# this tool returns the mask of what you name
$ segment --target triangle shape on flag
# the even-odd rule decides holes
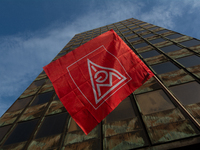
[[[87,59],[89,75],[90,75],[91,85],[92,85],[95,101],[96,105],[97,104],[105,97],[109,94],[116,88],[124,81],[127,79],[127,78],[123,76],[120,72],[115,69],[107,67],[105,67],[98,65],[91,61],[92,60]]]

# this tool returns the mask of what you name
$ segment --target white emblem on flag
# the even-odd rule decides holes
[[[96,104],[97,104],[107,95],[124,81],[128,78],[125,77],[120,73],[116,70],[115,69],[101,66],[98,65],[88,59],[87,58],[88,68],[88,69],[92,86],[95,99]],[[106,92],[102,93],[101,88],[103,88],[104,87],[109,87]],[[113,78],[117,79],[117,82],[113,83]]]

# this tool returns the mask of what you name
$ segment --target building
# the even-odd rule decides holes
[[[131,18],[126,20],[101,27],[75,35],[53,60],[55,60],[95,37],[113,28],[116,32],[127,44],[146,64],[156,75],[160,79],[161,83],[152,78],[128,97],[93,130],[86,136],[69,115],[56,95],[50,81],[44,72],[41,73],[15,102],[4,114],[0,119],[0,149],[12,149],[16,150],[27,149],[31,150],[34,149],[93,149],[97,150],[106,149],[173,149],[182,149],[193,148],[200,145],[200,130],[196,123],[200,122],[200,40],[176,32],[135,19]],[[176,99],[183,105],[177,104]]]

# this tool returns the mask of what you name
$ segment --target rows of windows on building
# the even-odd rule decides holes
[[[178,142],[180,139],[189,145],[197,144],[199,140],[199,129],[190,119],[186,113],[181,110],[170,96],[153,77],[149,80],[132,94],[129,96],[94,129],[86,136],[68,113],[58,98],[50,81],[43,70],[33,82],[3,115],[0,119],[0,149],[78,149],[82,148],[89,149],[129,149],[151,147],[163,148],[164,145],[170,148],[174,148],[184,146],[183,142]],[[69,42],[52,61],[53,61],[72,51],[92,39],[111,29],[113,29],[121,38],[155,74],[164,85],[178,100],[191,115],[200,123],[200,50],[200,40],[169,30],[132,18],[126,20],[81,33],[74,36]],[[197,140],[187,140],[192,138]]]

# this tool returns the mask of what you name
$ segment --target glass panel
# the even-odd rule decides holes
[[[178,38],[184,35],[178,34],[174,34],[166,36],[167,38],[172,39]]]
[[[139,48],[144,47],[149,45],[146,43],[138,43],[140,44],[133,45],[136,49]]]
[[[151,51],[144,52],[140,54],[143,58],[147,58],[155,56],[161,54],[159,53],[155,50],[151,50]]]
[[[159,90],[151,92],[150,92],[138,95],[136,95],[136,99],[138,103],[142,114],[145,115],[157,112],[166,110],[170,109],[175,108],[175,107],[168,97],[163,91],[164,90]]]
[[[165,41],[164,39],[160,38],[157,39],[151,40],[149,41],[153,44],[154,44]]]
[[[135,113],[134,112],[131,101],[129,97],[128,97],[122,101],[105,119],[105,123],[110,123],[110,122],[123,120],[135,117]]]
[[[127,37],[135,35],[134,33],[132,33],[130,34],[124,36]]]
[[[160,27],[151,27],[153,28],[149,28],[149,30],[153,30],[158,28]]]
[[[140,37],[136,37],[136,38],[129,39],[129,43],[130,42],[136,41],[142,39]]]
[[[137,32],[138,34],[141,33],[148,31],[146,30],[142,30]]]
[[[136,25],[130,25],[132,26],[127,26],[130,28],[136,27]]]
[[[43,80],[39,80],[34,82],[30,85],[28,89],[36,88],[44,84],[44,83],[46,79],[41,79]]]
[[[170,87],[170,89],[175,95],[183,104],[183,105],[187,105],[195,103],[199,103],[200,101],[200,84],[196,82],[192,82],[184,84],[183,84],[176,86]]]
[[[191,40],[190,40],[183,42],[179,43],[187,47],[189,47],[193,46],[200,45],[200,41],[193,39]]]
[[[5,126],[0,128],[0,141],[1,141],[8,131],[9,129],[10,131],[11,125],[7,126]]]
[[[122,32],[123,34],[126,33],[130,32],[130,30],[126,30],[128,31],[124,31]]]
[[[142,28],[134,28],[136,29],[131,29],[133,30],[137,30]]]
[[[57,95],[56,95],[54,99],[56,101],[60,101]]]
[[[15,111],[19,110],[26,107],[28,103],[32,100],[33,96],[31,97],[29,97],[22,99],[17,100],[11,107],[8,111],[8,112]]]
[[[155,35],[151,33],[149,34],[143,35],[143,39],[144,38],[150,37]]]
[[[185,57],[178,59],[177,60],[177,61],[186,67],[190,67],[198,65],[200,65],[200,57],[196,56],[197,55],[193,55],[191,56]]]
[[[74,120],[74,119],[71,118],[70,120],[69,129],[68,127],[68,132],[77,131],[77,130],[81,130],[81,129]]]
[[[165,29],[163,30],[162,30],[155,32],[158,34],[160,34],[170,31]]]
[[[149,24],[142,27],[148,27],[153,25]]]
[[[4,144],[5,145],[7,145],[20,142],[27,141],[30,137],[38,121],[39,120],[31,120],[33,121],[22,122],[17,124],[16,127],[8,138]]]
[[[31,105],[32,106],[39,105],[37,104],[42,104],[48,102],[51,98],[54,92],[52,91],[50,92],[48,92],[40,94],[37,96]]]
[[[168,46],[160,48],[162,51],[166,53],[178,50],[183,49],[175,45],[171,45],[169,46]]]
[[[173,71],[180,69],[174,65],[174,64],[170,62],[166,62],[164,63],[163,63],[151,66],[155,71],[157,74],[161,74]]]
[[[56,115],[45,117],[45,118],[36,136],[36,139],[39,138],[48,136],[57,134],[62,133],[62,132],[64,128],[65,124],[68,114],[69,113],[63,113],[61,114]]]

